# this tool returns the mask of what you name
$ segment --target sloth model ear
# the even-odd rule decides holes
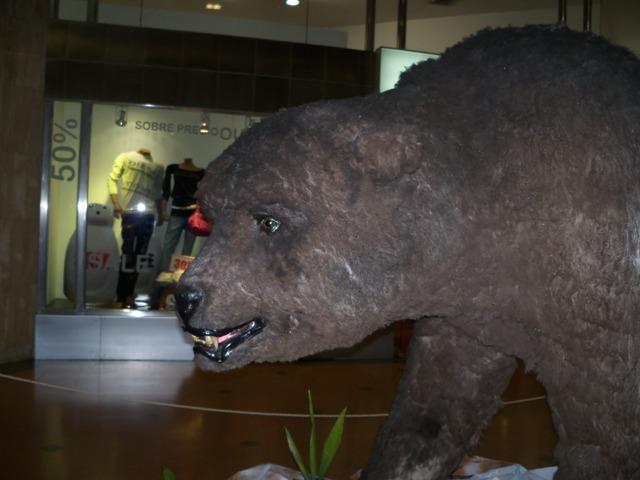
[[[369,176],[377,183],[383,183],[392,182],[407,175],[411,175],[419,169],[423,162],[424,154],[423,135],[414,126],[369,124],[363,127],[361,131],[353,137],[352,146],[353,157],[349,159],[350,166]]]
[[[424,131],[412,125],[398,123],[397,119],[391,118],[379,112],[368,112],[360,107],[357,99],[337,102],[321,102],[307,106],[297,112],[296,125],[303,125],[308,135],[300,137],[314,144],[313,150],[318,152],[319,156],[331,156],[338,159],[360,175],[369,176],[376,183],[392,182],[419,169],[424,159]]]

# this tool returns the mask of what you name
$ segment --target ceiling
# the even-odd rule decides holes
[[[284,23],[308,24],[315,27],[330,27],[364,24],[367,0],[300,0],[300,5],[296,7],[285,6],[284,0],[101,0],[101,3],[124,5],[134,8],[147,8],[171,10],[219,16],[225,16]],[[557,8],[559,0],[446,0],[437,5],[428,0],[408,0],[408,19],[430,18],[513,11]],[[398,0],[376,0],[376,22],[396,21],[397,16]],[[223,8],[218,11],[206,10],[205,6],[208,1],[220,3]],[[568,0],[569,5],[581,5],[584,0]]]

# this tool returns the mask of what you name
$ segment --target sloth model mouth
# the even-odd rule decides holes
[[[261,332],[266,323],[264,319],[258,317],[250,321],[237,326],[215,330],[194,328],[187,325],[183,329],[191,334],[194,341],[194,353],[202,355],[213,361],[220,363],[224,362],[239,345]]]

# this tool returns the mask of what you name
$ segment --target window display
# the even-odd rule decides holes
[[[259,121],[260,117],[239,114],[207,113],[208,130],[201,134],[202,112],[163,108],[94,104],[92,108],[87,172],[79,175],[81,104],[72,102],[54,102],[49,189],[49,220],[47,246],[47,310],[72,310],[76,301],[78,288],[76,274],[77,254],[76,213],[80,204],[86,202],[86,224],[78,226],[85,239],[84,308],[125,308],[130,309],[171,308],[171,293],[180,275],[200,250],[204,238],[192,234],[187,227],[188,218],[196,211],[195,192],[207,166],[247,128]],[[86,184],[86,198],[78,198],[79,185]],[[120,121],[123,111],[127,121]]]

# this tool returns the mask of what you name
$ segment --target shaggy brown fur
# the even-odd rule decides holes
[[[640,62],[628,52],[592,35],[551,28],[531,27],[483,32],[448,50],[441,58],[412,68],[393,91],[345,101],[323,102],[279,112],[247,132],[209,167],[198,193],[206,214],[215,220],[214,233],[185,276],[177,296],[186,329],[203,338],[197,342],[197,363],[206,370],[232,369],[251,362],[288,361],[326,349],[351,345],[397,319],[417,319],[406,371],[393,408],[362,477],[369,479],[445,479],[464,452],[472,449],[485,425],[500,406],[500,395],[513,372],[515,356],[521,357],[546,386],[558,437],[558,480],[640,479],[640,187]],[[255,318],[254,324],[228,331]],[[215,348],[213,337],[224,343]]]

